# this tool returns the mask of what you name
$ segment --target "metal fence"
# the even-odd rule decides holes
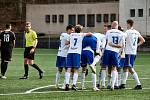
[[[37,48],[46,48],[57,49],[59,46],[59,35],[55,36],[55,38],[52,34],[48,34],[46,35],[42,35],[44,36],[38,35],[38,43]],[[16,47],[21,48],[23,48],[25,45],[24,33],[17,33],[16,36]],[[150,51],[150,37],[145,37],[146,42],[141,46],[137,49],[140,51]]]
[[[59,45],[59,37],[51,37],[50,33],[49,35],[44,36],[46,35],[42,36],[38,35],[38,43],[37,48],[48,48],[57,49]],[[19,48],[24,48],[25,46],[25,39],[24,35],[25,37],[24,33],[18,33],[14,34],[16,35],[16,47]]]

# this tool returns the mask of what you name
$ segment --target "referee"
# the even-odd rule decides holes
[[[19,79],[28,79],[28,72],[29,68],[28,65],[30,65],[34,68],[39,72],[39,79],[42,79],[43,75],[43,72],[34,62],[35,49],[37,45],[38,39],[37,41],[37,36],[36,32],[31,29],[31,22],[26,22],[26,26],[25,27],[26,31],[25,35],[26,43],[24,54],[24,69],[25,71],[24,76]]]
[[[15,35],[11,30],[11,24],[6,24],[6,30],[2,31],[0,34],[0,40],[1,54],[1,77],[0,78],[2,79],[6,79],[7,77],[5,76],[6,70],[7,72],[8,62],[11,61],[13,47],[15,47],[15,42],[16,38]]]

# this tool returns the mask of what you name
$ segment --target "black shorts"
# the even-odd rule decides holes
[[[12,55],[12,53],[13,47],[8,47],[4,48],[1,48],[1,60],[10,61],[11,61]]]
[[[34,56],[35,52],[31,53],[30,54],[30,50],[34,47],[25,47],[24,56],[24,58],[31,59],[29,60],[34,60]]]

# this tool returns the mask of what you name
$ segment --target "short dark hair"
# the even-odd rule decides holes
[[[66,31],[73,28],[75,26],[71,25],[69,25],[66,27]]]
[[[11,25],[12,24],[6,24],[5,28],[6,26],[6,29],[9,29]]]
[[[122,27],[120,26],[118,26],[118,30],[123,31],[124,31]]]
[[[82,30],[81,26],[77,25],[76,27],[75,25],[75,31],[76,33],[80,33]]]
[[[104,27],[108,27],[106,28],[111,29],[111,25],[104,25]]]
[[[134,23],[134,22],[132,19],[128,19],[127,21],[127,25],[128,24],[132,27]]]

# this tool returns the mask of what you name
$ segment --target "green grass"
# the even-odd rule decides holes
[[[30,75],[28,80],[19,80],[19,76],[20,78],[22,76],[24,72],[23,67],[23,49],[14,49],[13,54],[13,60],[9,65],[8,70],[6,76],[9,77],[5,80],[0,79],[0,94],[19,93],[23,93],[31,89],[43,86],[52,85],[55,83],[55,74],[56,70],[55,65],[57,50],[53,49],[37,49],[36,54],[35,61],[45,72],[44,76],[42,80],[38,79],[38,75],[37,71],[30,67],[29,75]],[[150,89],[145,89],[137,91],[133,90],[117,90],[113,91],[103,90],[96,92],[92,91],[91,88],[92,87],[91,83],[86,83],[87,91],[73,92],[75,91],[57,93],[56,91],[61,91],[52,87],[50,87],[34,91],[37,92],[48,92],[46,93],[35,93],[25,94],[5,95],[0,95],[0,100],[113,100],[139,100],[137,99],[144,100],[150,100]],[[148,53],[139,52],[136,61],[135,68],[140,78],[150,78],[150,70],[149,65],[150,57],[150,53],[146,52]],[[143,88],[150,88],[150,79],[142,79],[141,82],[143,86]],[[127,86],[128,88],[132,88],[135,86],[135,82],[132,80],[127,81],[128,85]],[[91,75],[89,74],[86,79],[86,81],[91,81]],[[64,73],[63,72],[61,79],[61,83],[62,83],[64,75]],[[131,75],[128,79],[132,79]],[[80,75],[78,80],[79,81],[80,79]],[[99,66],[97,68],[99,71]],[[80,84],[77,85],[80,86]]]

